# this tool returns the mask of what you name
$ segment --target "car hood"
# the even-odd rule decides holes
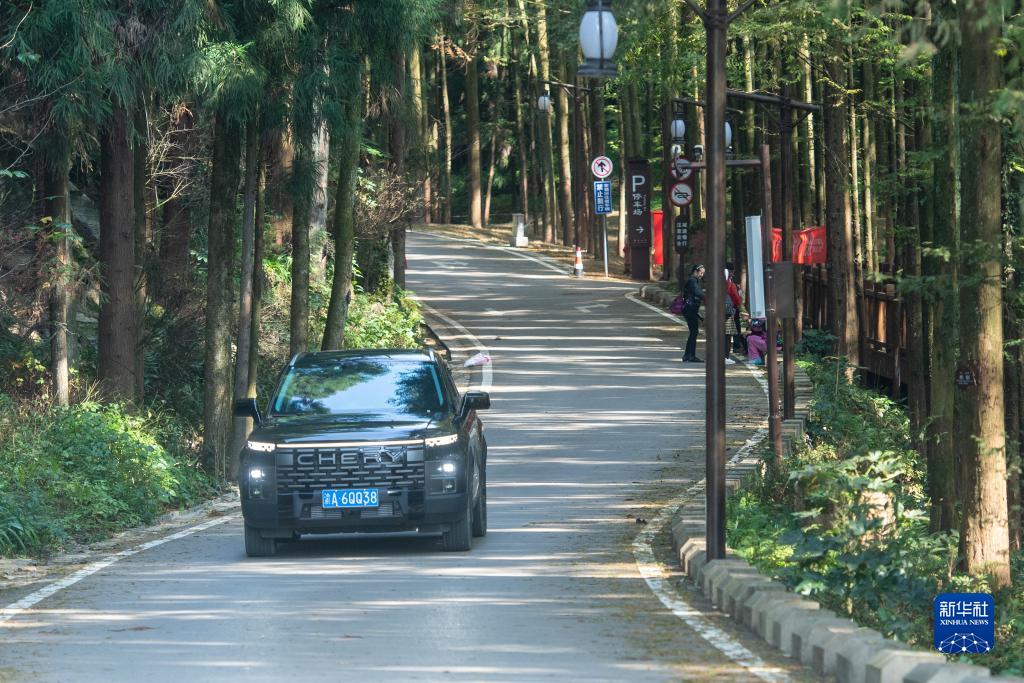
[[[340,442],[370,442],[404,440],[418,440],[441,433],[450,433],[452,427],[448,419],[438,423],[428,420],[396,420],[392,421],[372,420],[342,420],[322,417],[296,416],[271,418],[254,430],[249,438],[253,441],[269,442],[284,446],[300,446],[305,443]]]

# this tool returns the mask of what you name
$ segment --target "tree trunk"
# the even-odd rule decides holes
[[[447,78],[447,51],[443,47],[439,55],[441,77],[440,81],[441,97],[441,106],[444,124],[445,156],[442,171],[442,221],[449,225],[452,221],[451,201],[452,197],[452,162],[453,154],[452,123]]]
[[[410,87],[410,102],[415,123],[415,136],[412,147],[421,154],[429,140],[428,123],[428,118],[424,101],[422,84],[423,68],[421,61],[421,47],[420,43],[415,43],[410,50],[408,64],[408,76]],[[422,168],[414,169],[421,173],[420,178],[423,188],[422,219],[424,223],[430,223],[431,182],[429,164],[423,164]]]
[[[52,387],[56,404],[63,407],[69,406],[70,398],[69,364],[70,348],[69,320],[71,311],[72,289],[72,260],[68,234],[71,229],[71,219],[68,174],[71,160],[65,155],[46,168],[46,213],[50,216],[55,246],[55,273],[51,276],[49,302],[50,342],[51,359],[50,364]]]
[[[869,274],[877,271],[877,257],[874,238],[877,211],[874,193],[874,169],[877,153],[871,117],[869,113],[863,113],[861,120],[861,136],[864,153],[862,167],[863,188],[864,256],[865,269]],[[862,76],[863,86],[863,100],[869,102],[874,98],[873,65],[868,63],[863,66]]]
[[[571,245],[573,240],[574,225],[575,221],[573,208],[572,183],[572,163],[569,119],[570,115],[569,95],[564,88],[558,88],[558,108],[557,112],[559,128],[559,153],[561,165],[560,182],[560,194],[559,198],[561,219],[561,240],[563,245]],[[562,81],[568,83],[571,79],[566,66],[563,62],[561,72]]]
[[[531,99],[528,94],[524,93],[519,63],[510,65],[513,75],[513,85],[515,101],[516,144],[520,201],[519,205],[520,211],[524,216],[524,220],[529,223],[530,219],[529,206],[530,208],[529,194],[530,190],[528,160],[529,155],[528,140],[526,134],[526,120],[524,109],[530,107]],[[517,50],[518,62],[522,59],[523,51]]]
[[[494,181],[498,159],[497,149],[500,123],[496,105],[492,99],[490,110],[491,110],[492,129],[489,144],[489,160],[488,173],[484,197],[483,210],[483,225],[491,225],[491,211]]]
[[[834,86],[828,89],[823,107],[823,116],[825,127],[826,169],[826,230],[828,235],[829,287],[829,301],[832,330],[837,338],[837,355],[846,359],[851,369],[859,364],[855,269],[849,193],[849,169],[846,164],[850,156],[845,94],[847,70],[841,59],[832,56],[826,64],[828,78]]]
[[[144,351],[145,319],[147,299],[146,264],[149,239],[147,232],[147,193],[148,137],[146,112],[141,101],[134,110],[134,125],[137,137],[133,157],[133,198],[134,210],[135,274],[136,323],[135,358],[136,399],[141,402],[144,396],[145,376],[145,355]]]
[[[231,479],[238,474],[227,470],[232,407],[231,403],[232,375],[230,347],[232,263],[235,249],[234,228],[237,218],[236,198],[240,176],[241,130],[225,112],[217,111],[214,121],[208,232],[208,255],[204,410],[204,449],[208,466],[215,474]]]
[[[259,119],[255,116],[248,124],[246,132],[244,189],[243,201],[240,284],[239,291],[238,328],[234,369],[233,397],[235,401],[248,397],[250,382],[248,375],[252,345],[257,342],[253,335],[253,290],[255,266],[255,235],[257,228],[257,217],[256,208],[262,157],[259,132]],[[233,417],[233,437],[229,451],[230,461],[227,471],[237,471],[238,457],[252,428],[252,418]]]
[[[467,61],[465,81],[466,115],[468,144],[469,214],[470,224],[477,229],[482,228],[482,198],[481,153],[479,98],[479,78],[477,58],[475,55]]]
[[[960,100],[966,111],[962,117],[961,202],[961,273],[965,275],[960,282],[960,344],[957,368],[956,416],[958,448],[962,464],[963,497],[960,546],[965,570],[972,575],[990,575],[994,588],[1010,585],[1009,544],[1006,481],[1001,272],[1000,249],[1002,226],[1001,201],[1001,128],[990,121],[991,96],[1001,87],[1001,61],[993,47],[1001,34],[1000,6],[981,0],[967,0],[962,9],[960,25],[962,38]]]
[[[352,294],[352,259],[355,245],[354,218],[355,187],[358,169],[362,119],[358,97],[352,102],[346,104],[347,124],[341,132],[338,150],[338,182],[336,192],[334,223],[334,275],[322,346],[322,350],[334,350],[344,348],[344,330]]]
[[[298,188],[294,200],[293,211],[292,234],[291,292],[290,303],[290,336],[289,353],[293,356],[308,350],[310,263],[309,228],[312,202],[311,189],[307,186]],[[303,163],[300,159],[304,153],[300,151],[296,156],[296,167]]]
[[[933,59],[934,136],[936,144],[932,162],[931,202],[934,208],[933,239],[934,247],[948,251],[948,260],[933,253],[923,261],[925,274],[937,280],[935,297],[930,308],[930,317],[934,332],[931,353],[932,371],[929,386],[930,419],[928,425],[929,452],[928,467],[929,494],[931,500],[930,527],[932,531],[947,531],[957,528],[958,470],[955,438],[954,385],[958,322],[957,300],[959,261],[958,237],[959,233],[956,196],[950,189],[957,187],[957,168],[959,149],[955,121],[959,115],[957,97],[958,48],[950,42],[938,51]]]
[[[259,171],[256,192],[253,254],[252,301],[250,323],[248,365],[246,372],[247,380],[246,397],[257,397],[257,387],[259,364],[260,335],[262,306],[265,278],[263,264],[265,253],[265,193],[266,171],[265,156],[258,163]]]
[[[928,385],[927,360],[928,340],[925,334],[924,308],[920,288],[902,292],[901,296],[907,314],[908,402],[912,433],[912,442],[919,453],[922,461],[926,461],[928,452],[927,442],[923,437],[928,419]],[[919,178],[915,151],[919,150],[921,134],[921,120],[905,106],[901,115],[916,122],[915,135],[902,135],[904,149],[903,212],[902,219],[903,259],[903,272],[906,277],[919,282],[922,275],[922,257],[921,253],[922,233],[932,233],[931,225],[923,225],[925,217],[920,208],[925,199]],[[901,86],[905,89],[904,102],[909,99],[917,111],[921,109],[916,100],[916,83],[908,81]]]
[[[391,156],[392,170],[397,177],[404,180],[408,147],[406,132],[408,116],[408,104],[406,100],[406,55],[402,49],[392,53],[392,62],[396,98],[390,115],[389,138],[389,145]],[[399,289],[404,290],[406,286],[405,264],[406,258],[406,225],[404,221],[390,231],[391,245],[394,260],[393,267],[393,283]]]
[[[268,163],[267,200],[271,214],[275,245],[283,246],[289,236],[293,221],[293,194],[291,187],[295,153],[292,136],[287,127],[283,127],[276,132],[271,149],[270,159]]]
[[[328,209],[328,176],[330,148],[329,130],[325,121],[319,125],[313,140],[313,191],[310,220],[309,239],[313,271],[312,278],[317,282],[323,282],[326,274],[326,264],[325,245],[328,238],[327,233]]]
[[[815,158],[814,114],[808,113],[799,124],[797,135],[799,167],[800,209],[804,225],[819,225],[819,217],[816,213],[817,195]],[[802,37],[799,55],[801,64],[799,89],[800,95],[805,102],[813,102],[812,79],[812,61],[809,38],[806,34]]]
[[[165,310],[176,312],[183,305],[192,281],[190,242],[192,228],[189,203],[189,198],[168,182],[165,186],[167,197],[163,205],[162,226],[159,236],[159,277],[156,283],[156,298]],[[188,150],[193,126],[193,117],[186,105],[175,108],[172,114],[171,144],[177,149]]]
[[[558,219],[554,162],[553,155],[553,135],[552,112],[542,116],[541,124],[543,177],[545,197],[545,222],[544,241],[554,243],[556,239]],[[539,3],[535,5],[537,30],[537,42],[540,79],[545,82],[551,80],[550,63],[550,55],[545,3]]]
[[[102,394],[108,401],[133,402],[137,396],[136,365],[135,353],[137,338],[137,306],[135,296],[136,270],[134,223],[134,160],[128,112],[118,104],[114,104],[109,126],[101,138],[100,255],[103,301],[100,309],[98,327],[98,377]]]

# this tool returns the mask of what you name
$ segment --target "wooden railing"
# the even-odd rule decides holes
[[[869,281],[864,281],[859,304],[861,322],[860,339],[861,366],[874,375],[891,381],[896,388],[903,383],[907,359],[907,321],[904,307],[892,284],[881,284]],[[803,324],[805,328],[830,329],[828,298],[829,287],[827,266],[804,266],[803,271],[802,293],[803,301]]]

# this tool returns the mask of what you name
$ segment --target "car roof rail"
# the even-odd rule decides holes
[[[297,353],[292,356],[288,363],[288,367],[294,367],[295,364],[299,357],[303,355],[302,351],[301,353]]]

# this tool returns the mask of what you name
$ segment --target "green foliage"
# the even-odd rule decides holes
[[[90,400],[68,409],[14,401],[0,393],[0,537],[0,554],[53,552],[66,543],[94,540],[120,529],[147,522],[166,509],[194,502],[211,491],[211,481],[199,470],[188,441],[190,434],[168,418],[153,414],[135,415],[116,405],[100,405]]]
[[[823,358],[834,355],[835,351],[837,338],[830,333],[824,330],[810,328],[805,330],[801,339],[796,348],[798,354],[814,356],[818,358]]]
[[[422,319],[417,303],[403,292],[396,297],[378,294],[374,295],[360,294],[356,296],[350,309],[344,337],[346,348],[415,348],[420,346],[420,327]]]
[[[954,573],[958,535],[929,532],[924,466],[911,446],[909,419],[899,404],[848,383],[841,363],[819,361],[802,363],[815,384],[806,443],[785,459],[781,470],[759,479],[729,501],[729,544],[738,554],[801,593],[884,634],[921,647],[930,647],[932,602],[936,594],[945,591],[989,590],[982,581]],[[994,655],[972,655],[970,660],[1008,674],[1024,671],[1024,589],[1020,588],[1024,554],[1014,561],[1017,588],[996,593],[999,647]]]

